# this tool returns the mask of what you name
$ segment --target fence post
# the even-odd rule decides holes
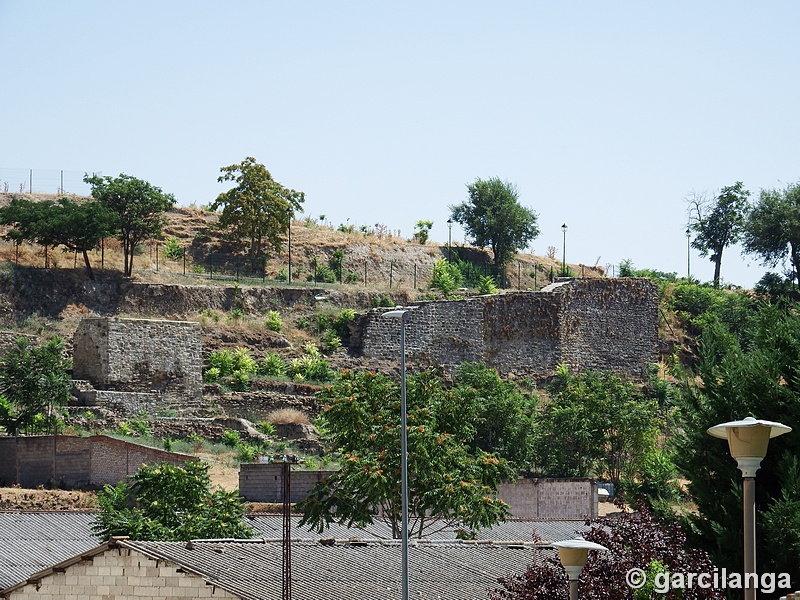
[[[367,262],[365,259],[364,266],[364,282],[365,288],[367,285]]]
[[[389,289],[392,289],[393,275],[393,262],[390,262],[390,268],[389,285]]]
[[[209,263],[210,279],[213,279],[213,250],[211,250],[209,254]]]
[[[416,289],[417,287],[417,265],[415,262],[413,272],[413,288]]]
[[[184,248],[182,249],[183,267],[183,275],[186,275],[186,249]]]

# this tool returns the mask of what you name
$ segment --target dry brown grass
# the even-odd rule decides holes
[[[277,409],[267,414],[266,420],[275,425],[298,424],[309,424],[310,422],[307,413],[295,408],[287,407],[285,408]]]

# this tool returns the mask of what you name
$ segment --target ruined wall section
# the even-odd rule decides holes
[[[503,372],[529,377],[546,377],[552,375],[559,364],[565,363],[577,370],[608,370],[640,378],[649,364],[657,361],[658,294],[656,286],[649,279],[631,278],[604,279],[588,278],[560,281],[539,292],[519,292],[449,301],[423,303],[410,310],[407,320],[406,345],[408,359],[423,365],[438,365],[450,370],[463,362],[482,362]],[[382,316],[385,311],[376,309],[366,314],[357,325],[356,345],[365,357],[396,361],[400,351],[400,321]]]
[[[100,318],[89,318],[81,321],[74,336],[73,378],[80,380],[89,380],[95,388],[104,390],[134,392],[156,392],[162,395],[167,402],[199,401],[202,397],[201,350],[199,324],[194,322],[134,319]]]
[[[552,293],[561,297],[561,307],[559,317],[559,331],[562,362],[580,370],[607,370],[639,378],[645,376],[647,367],[658,360],[658,287],[649,279],[639,278],[604,279],[601,286],[586,279],[577,279],[555,289]]]

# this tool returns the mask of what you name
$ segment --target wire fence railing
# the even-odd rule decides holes
[[[0,191],[14,193],[55,194],[70,194],[82,196],[88,196],[91,192],[91,187],[82,180],[87,173],[100,174],[96,172],[71,171],[54,169],[31,169],[0,167]]]

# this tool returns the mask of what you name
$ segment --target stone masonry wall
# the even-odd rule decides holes
[[[95,388],[133,392],[158,392],[164,395],[167,403],[199,400],[202,396],[200,328],[198,323],[180,321],[104,318],[90,318],[81,320],[74,336],[73,378],[89,380]]]
[[[192,456],[155,449],[99,435],[90,437],[56,436],[0,437],[0,482],[6,485],[17,483],[24,488],[34,488],[40,485],[58,485],[66,487],[99,487],[106,484],[115,484],[133,474],[141,465],[162,462],[181,464],[188,460],[196,460]]]
[[[648,279],[619,278],[613,279],[585,278],[558,282],[539,292],[519,292],[461,300],[421,303],[408,312],[406,328],[407,359],[428,365],[440,365],[450,371],[464,361],[481,362],[507,373],[533,377],[545,377],[553,374],[558,364],[565,363],[578,370],[610,370],[640,378],[650,363],[657,361],[658,296],[656,286]],[[383,317],[384,310],[376,309],[366,314],[357,325],[357,347],[366,357],[397,361],[400,350],[400,320]]]

